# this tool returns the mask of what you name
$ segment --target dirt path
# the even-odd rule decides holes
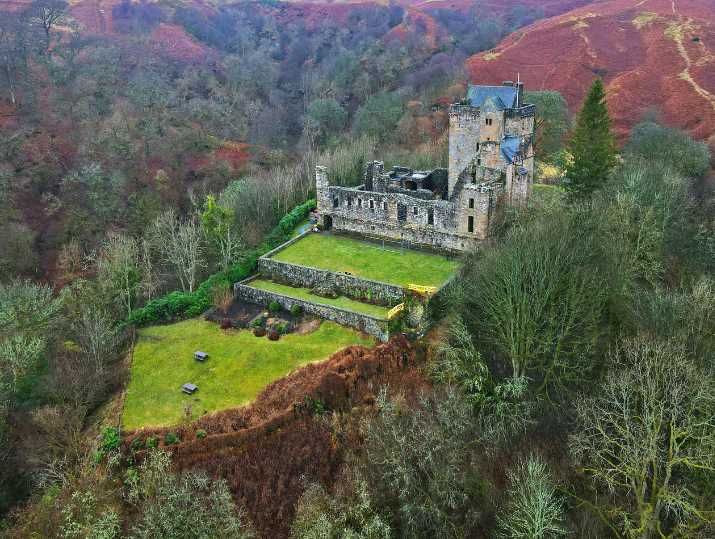
[[[685,33],[690,30],[694,30],[695,26],[692,20],[677,13],[675,0],[672,0],[673,11],[677,15],[678,19],[670,24],[666,30],[665,35],[674,41],[678,52],[685,64],[685,69],[679,74],[679,78],[689,83],[696,93],[708,101],[715,111],[715,96],[703,87],[693,78],[690,70],[693,65],[693,62],[685,46]]]

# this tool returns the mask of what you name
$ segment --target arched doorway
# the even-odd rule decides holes
[[[330,230],[332,227],[332,217],[328,215],[325,215],[323,219],[324,230]]]

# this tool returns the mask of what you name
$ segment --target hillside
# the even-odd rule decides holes
[[[589,5],[550,19],[543,20],[511,35],[494,49],[471,57],[466,64],[471,80],[483,82],[498,82],[507,74],[519,74],[531,89],[552,89],[563,93],[573,111],[577,109],[595,75],[602,75],[607,85],[609,106],[621,137],[650,110],[657,108],[666,123],[685,129],[694,137],[715,141],[715,11],[708,0],[609,0]]]

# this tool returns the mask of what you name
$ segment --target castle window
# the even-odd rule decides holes
[[[471,198],[469,200],[469,208],[472,209],[474,208],[474,200],[475,199]]]
[[[352,206],[352,198],[350,197],[348,197],[347,202],[347,206],[350,207]]]
[[[432,208],[428,209],[428,225],[434,225],[434,213]]]
[[[474,231],[474,218],[473,216],[469,216],[468,219],[468,231],[469,233],[473,233]]]
[[[371,211],[374,211],[374,200],[370,199],[372,200],[369,200],[369,207]]]
[[[490,118],[486,118],[485,121],[487,126],[491,126],[492,124],[492,119]]]
[[[382,206],[383,210],[386,211],[387,211],[388,207],[387,201],[383,201]]]
[[[479,165],[480,167],[481,163],[481,158],[478,158],[477,161],[477,165]]]
[[[339,200],[336,196],[333,201],[333,207],[336,208],[339,206]]]
[[[362,208],[362,199],[360,198],[358,198],[358,207],[361,208]]]
[[[413,215],[418,215],[418,210],[417,206],[414,206],[413,209]]]

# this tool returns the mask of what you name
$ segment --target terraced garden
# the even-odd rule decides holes
[[[251,287],[276,293],[293,298],[332,306],[339,308],[372,316],[378,318],[385,319],[389,310],[387,307],[360,302],[343,296],[333,299],[320,296],[313,294],[309,289],[289,286],[262,279],[256,279],[248,283]]]
[[[441,255],[407,249],[403,249],[391,244],[383,246],[379,244],[326,233],[308,235],[272,256],[274,260],[338,272],[346,272],[362,278],[404,286],[412,284],[441,287],[457,270],[459,262]]]

